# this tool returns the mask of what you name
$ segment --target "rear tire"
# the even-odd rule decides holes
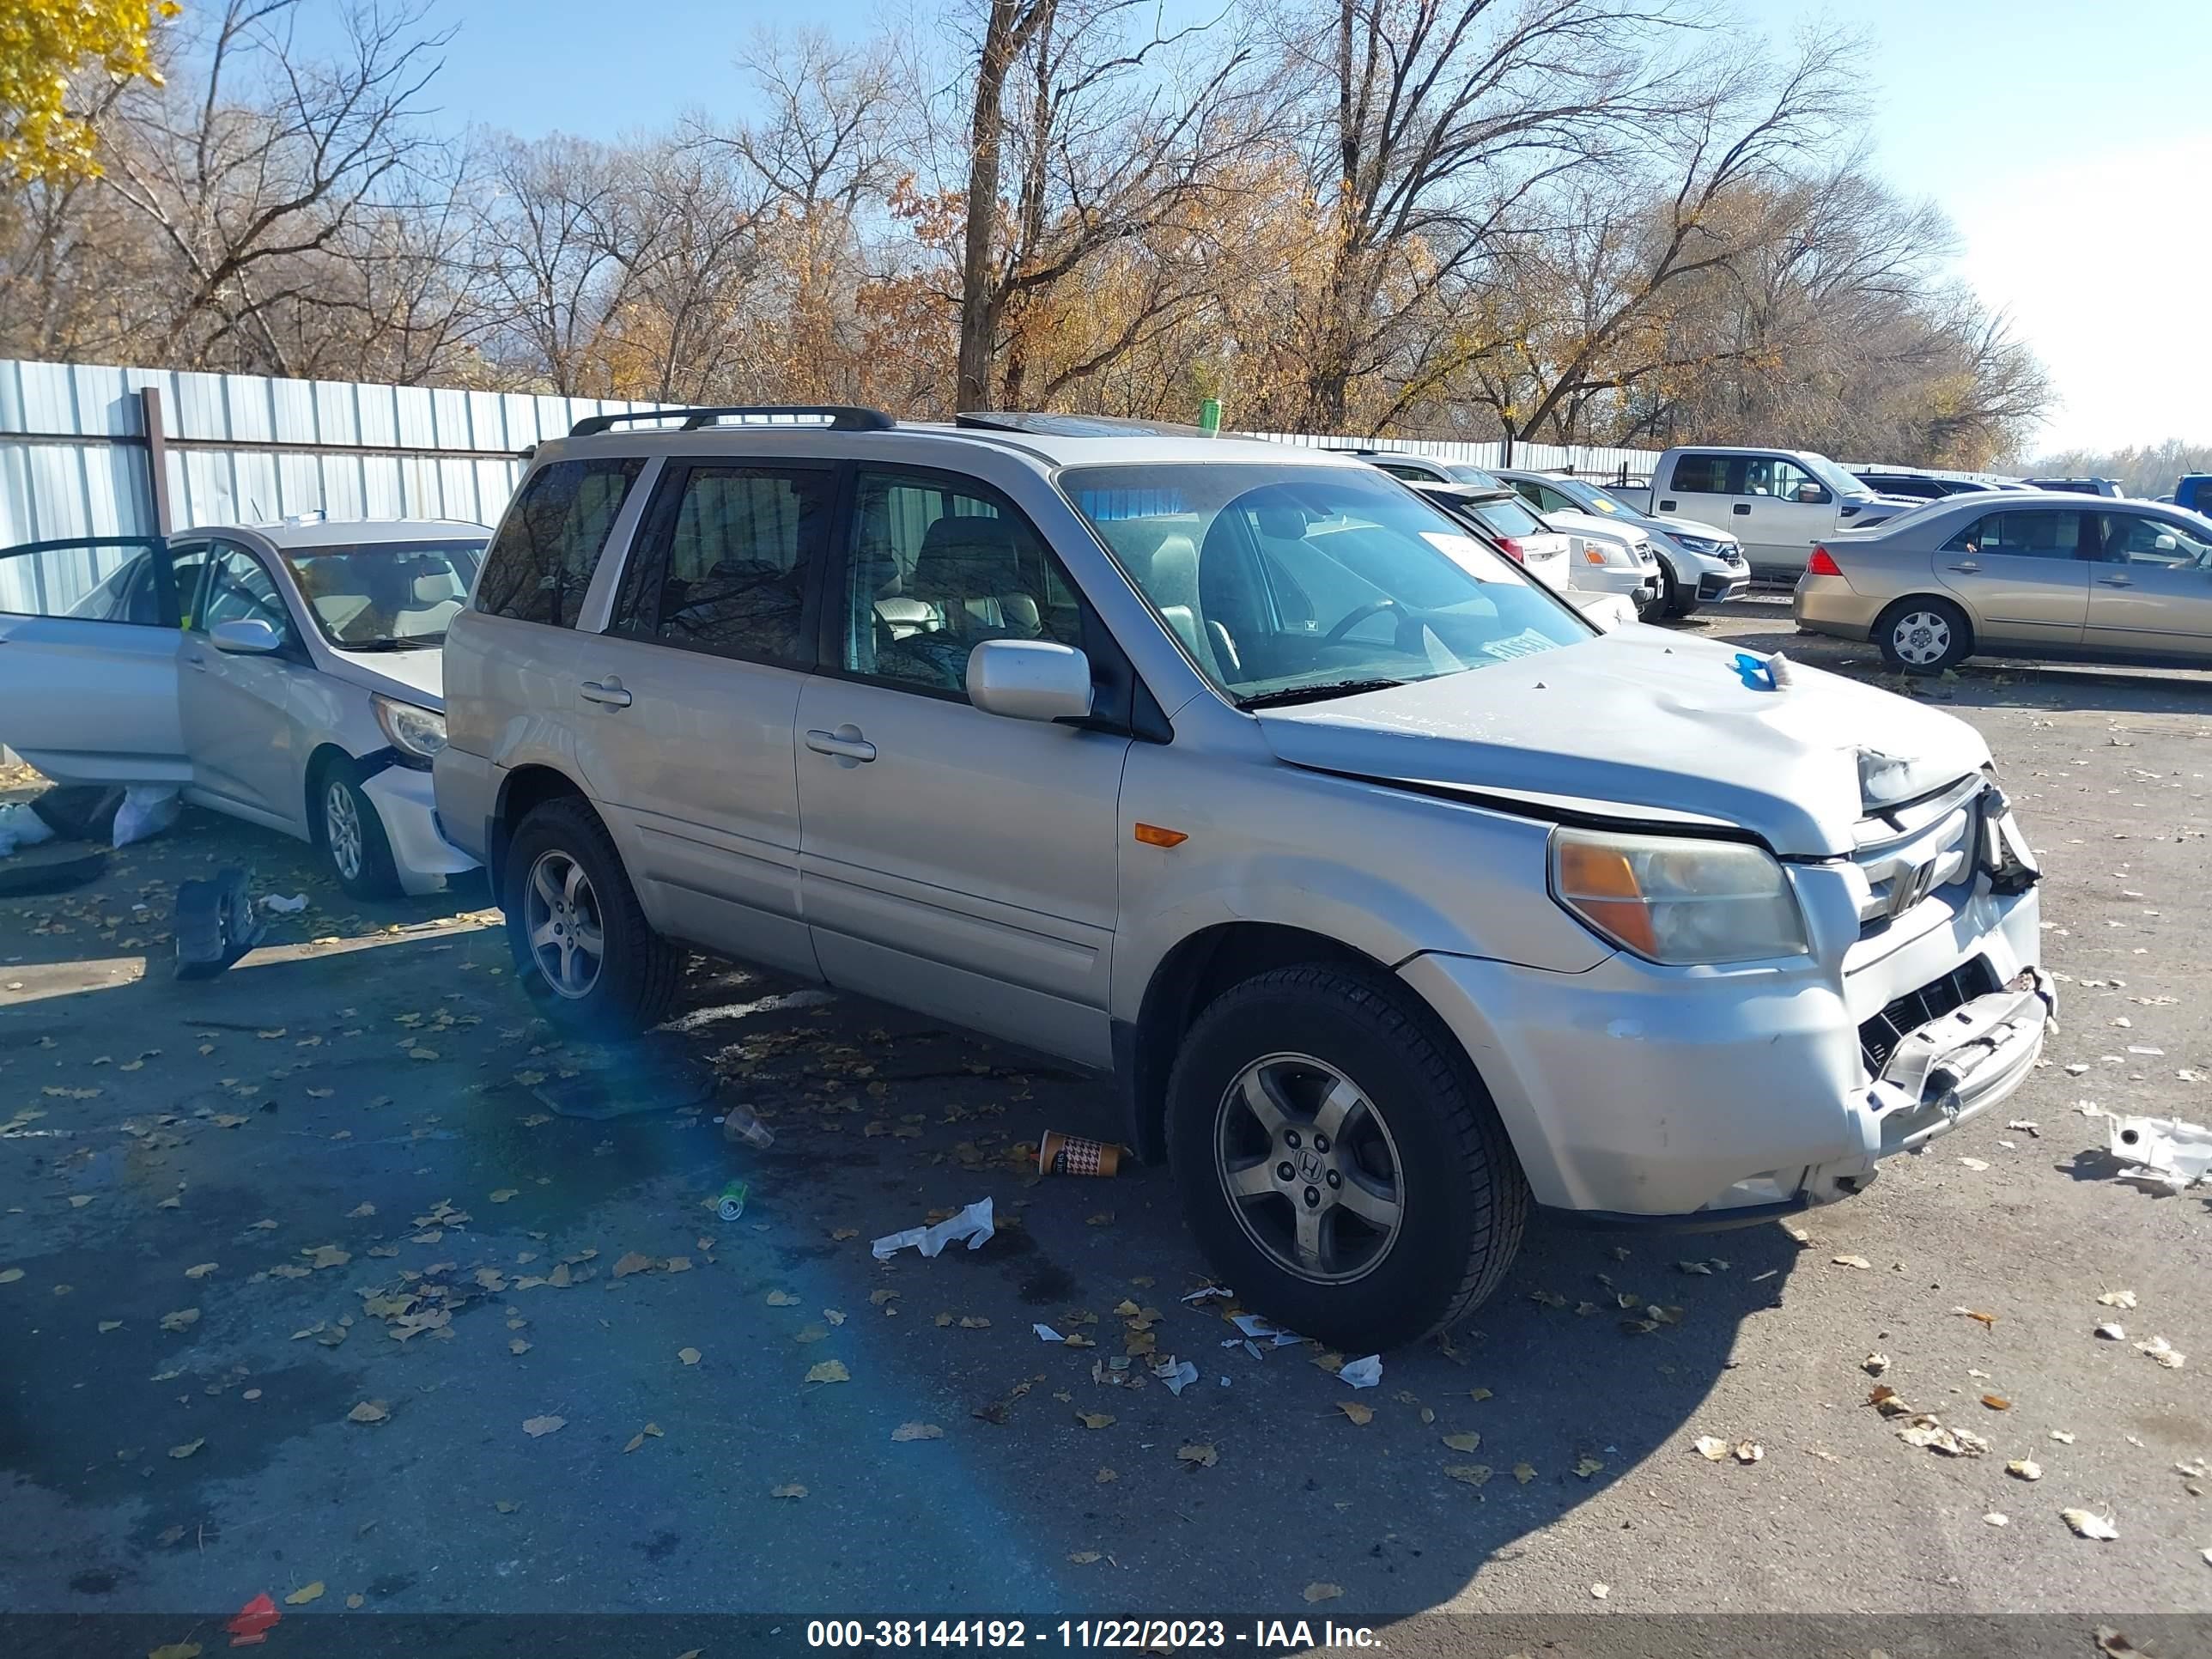
[[[1872,635],[1887,664],[1895,672],[1931,677],[1948,671],[1972,653],[1973,642],[1971,625],[1963,611],[1948,600],[1917,595],[1897,602],[1886,610],[1875,623]]]
[[[683,954],[650,927],[607,829],[586,803],[568,797],[532,809],[516,830],[506,854],[501,904],[518,979],[548,1018],[595,1036],[626,1036],[650,1029],[665,1019],[678,986]]]
[[[1244,1303],[1289,1328],[1355,1353],[1411,1343],[1468,1315],[1496,1288],[1516,1252],[1525,1224],[1529,1193],[1504,1131],[1474,1071],[1419,1000],[1382,973],[1311,963],[1264,973],[1226,992],[1196,1018],[1175,1062],[1168,1086],[1168,1148],[1188,1223],[1206,1255]]]

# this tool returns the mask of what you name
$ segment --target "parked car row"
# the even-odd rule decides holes
[[[1406,488],[1359,459],[1085,419],[996,414],[925,426],[852,409],[597,416],[538,449],[490,541],[452,526],[203,531],[149,544],[66,615],[0,617],[0,736],[60,776],[176,781],[213,805],[340,848],[337,800],[368,804],[395,855],[404,818],[444,852],[404,861],[418,875],[481,860],[505,915],[519,983],[556,1022],[610,1036],[665,1019],[687,950],[724,954],[979,1030],[1113,1076],[1133,1152],[1169,1163],[1192,1230],[1245,1304],[1351,1352],[1405,1343],[1463,1316],[1501,1281],[1533,1206],[1597,1225],[1703,1229],[1784,1214],[1863,1191],[1879,1164],[1998,1104],[2034,1067],[2055,1004],[2040,954],[2036,867],[1978,735],[1954,717],[1863,684],[1655,629],[1596,629],[1454,488],[1498,505],[1485,480]],[[218,713],[208,673],[240,670]]]

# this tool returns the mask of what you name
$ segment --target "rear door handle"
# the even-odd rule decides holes
[[[1738,516],[1748,516],[1752,510],[1748,504],[1739,503],[1733,506],[1732,512]]]
[[[811,750],[854,763],[871,763],[877,758],[877,747],[861,738],[858,728],[848,724],[842,726],[835,733],[819,730],[808,730],[805,734],[806,746]]]
[[[2124,576],[2111,577],[2097,579],[2100,585],[2118,587],[2128,587],[2135,585],[2130,578]]]
[[[1952,570],[1970,573],[1978,571],[1980,566],[1976,562],[1963,562],[1952,564],[1948,567]]]
[[[632,695],[622,685],[618,678],[611,678],[604,682],[591,679],[580,684],[579,695],[587,702],[617,708],[629,708],[633,701]]]

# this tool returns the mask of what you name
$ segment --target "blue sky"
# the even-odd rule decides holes
[[[1778,52],[1805,21],[1841,14],[1873,37],[1861,69],[1875,156],[1884,174],[1909,193],[1935,198],[1960,231],[1960,273],[2011,317],[2044,358],[2064,400],[2044,435],[2043,447],[2212,438],[2212,7],[2197,0],[1862,0],[1846,9],[1802,0],[1740,0],[1744,26],[1774,37]],[[802,8],[735,0],[652,0],[623,7],[593,0],[443,0],[440,13],[459,22],[436,92],[448,122],[484,124],[533,136],[556,129],[598,137],[658,126],[687,106],[742,116],[748,89],[731,62],[754,28],[805,22],[857,36],[882,9],[855,0],[814,0]]]

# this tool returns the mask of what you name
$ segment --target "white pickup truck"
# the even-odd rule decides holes
[[[1610,492],[1646,513],[1689,519],[1731,532],[1740,538],[1753,579],[1793,582],[1802,574],[1813,546],[1841,530],[1869,527],[1923,503],[1877,495],[1828,458],[1814,453],[1777,448],[1706,446],[1669,449],[1662,455],[1648,487],[1607,483]]]

